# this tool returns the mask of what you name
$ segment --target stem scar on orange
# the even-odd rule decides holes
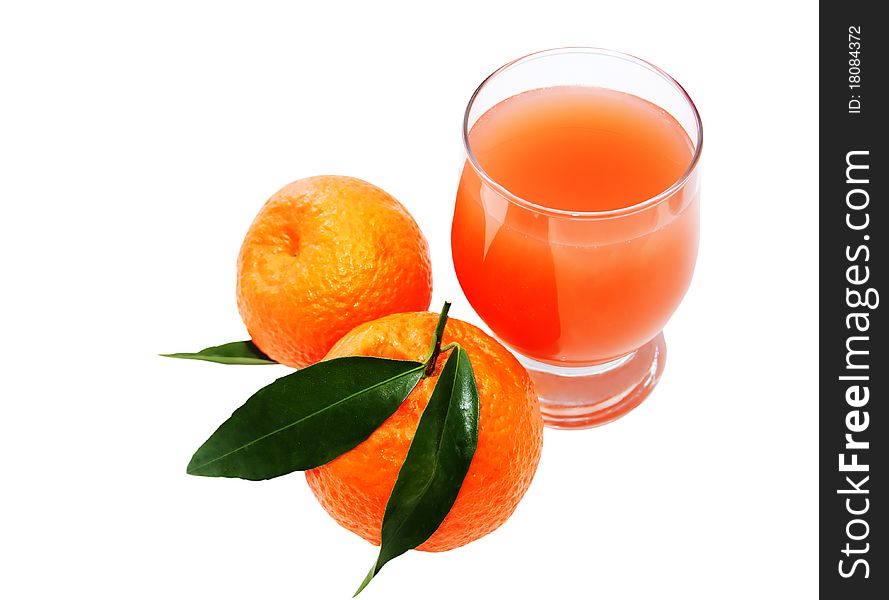
[[[417,549],[428,551],[444,551],[464,545],[493,531],[509,518],[529,487],[540,458],[543,426],[537,398],[527,372],[508,350],[475,326],[450,318],[444,330],[443,344],[458,343],[468,353],[477,384],[479,396],[478,442],[472,462],[452,509],[435,533]],[[323,466],[306,471],[307,483],[324,508],[339,524],[379,546],[382,520],[388,500],[424,409],[448,355],[441,353],[432,375],[421,380],[397,411],[360,445]],[[429,334],[435,327],[439,315],[424,312],[391,315],[356,327],[333,346],[326,358],[361,355],[407,360],[423,360],[429,353]]]
[[[342,176],[319,176],[298,180],[284,187],[266,202],[251,225],[241,248],[237,265],[237,298],[239,312],[255,345],[277,362],[299,368],[319,361],[341,336],[357,325],[393,313],[428,309],[431,298],[431,269],[428,245],[416,222],[399,202],[380,188],[359,179]]]

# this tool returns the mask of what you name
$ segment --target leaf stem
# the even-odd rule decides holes
[[[447,321],[447,317],[451,304],[448,300],[444,302],[434,334],[434,337],[430,346],[430,351],[425,363],[426,367],[425,372],[426,377],[431,376],[434,371],[436,362],[441,350],[443,332]]]

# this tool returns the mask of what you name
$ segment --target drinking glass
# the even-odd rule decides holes
[[[558,428],[583,428],[604,424],[634,409],[649,395],[663,373],[666,348],[662,330],[683,297],[691,281],[699,240],[699,189],[702,128],[697,108],[683,88],[668,74],[646,61],[618,52],[593,48],[563,48],[534,53],[506,64],[484,80],[471,97],[465,112],[462,135],[466,157],[457,194],[452,229],[452,252],[456,274],[468,301],[497,338],[510,348],[532,375],[546,425]]]

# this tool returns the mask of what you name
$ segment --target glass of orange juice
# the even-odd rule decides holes
[[[452,251],[456,273],[468,301],[496,336],[515,352],[534,380],[546,424],[559,428],[583,428],[604,424],[627,413],[649,395],[663,372],[666,349],[662,329],[681,301],[691,281],[699,240],[699,188],[702,127],[696,107],[684,89],[664,71],[636,57],[596,48],[564,48],[535,53],[506,64],[485,79],[472,96],[465,112],[463,135],[466,158],[459,185],[452,228]]]

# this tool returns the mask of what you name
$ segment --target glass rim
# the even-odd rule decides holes
[[[583,219],[598,219],[633,214],[654,205],[671,196],[685,185],[695,171],[700,159],[703,143],[703,127],[697,107],[683,86],[664,70],[645,60],[629,54],[603,48],[579,46],[570,46],[547,49],[527,54],[504,64],[485,78],[474,91],[467,104],[464,114],[462,129],[462,139],[465,152],[470,165],[486,183],[495,189],[509,201],[545,215]],[[478,96],[489,82],[502,73],[518,64],[549,56],[574,53],[603,55],[624,60],[648,69],[658,75],[679,92],[691,109],[697,131],[694,152],[687,168],[682,175],[667,188],[657,194],[626,207],[602,211],[576,211],[552,208],[530,201],[511,192],[491,177],[481,166],[473,153],[469,140],[469,125],[470,113]],[[529,88],[527,91],[546,88]]]

